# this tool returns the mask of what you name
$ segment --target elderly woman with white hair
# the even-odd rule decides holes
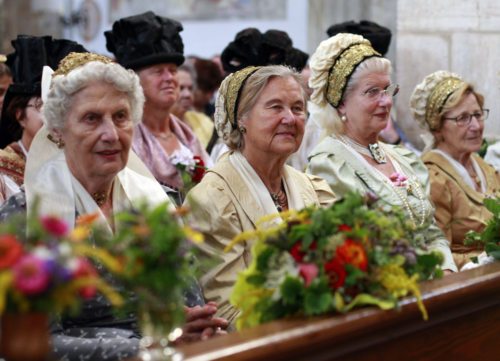
[[[187,203],[191,205],[193,225],[205,235],[205,241],[202,247],[207,256],[219,262],[201,279],[206,299],[218,303],[219,315],[233,322],[238,312],[230,305],[228,300],[238,272],[244,270],[250,263],[250,245],[245,242],[234,246],[227,254],[223,249],[241,232],[255,229],[257,221],[263,216],[290,209],[301,209],[307,206],[326,206],[334,202],[334,195],[324,180],[318,177],[302,173],[285,164],[287,158],[299,148],[303,136],[306,113],[307,94],[299,74],[285,66],[266,66],[262,67],[247,67],[228,76],[222,83],[216,105],[215,122],[218,133],[231,150],[220,158],[217,164],[207,172],[202,181],[188,193]]]
[[[467,231],[481,231],[492,215],[483,204],[484,197],[498,197],[500,193],[500,177],[497,171],[483,160],[476,152],[482,147],[484,124],[490,110],[484,108],[484,97],[474,89],[473,85],[465,81],[457,74],[441,70],[428,75],[416,86],[410,100],[410,107],[415,118],[421,125],[431,132],[432,140],[428,151],[421,156],[429,171],[431,188],[431,198],[436,208],[436,221],[451,242],[451,248],[456,264],[460,268],[474,256],[478,256],[484,247],[478,245],[465,245],[464,241]]]
[[[371,193],[379,197],[380,201],[395,206],[401,207],[415,228],[415,240],[428,246],[429,249],[440,251],[444,257],[443,268],[449,271],[458,271],[451,254],[448,242],[433,218],[434,209],[429,197],[429,182],[427,170],[419,158],[405,147],[388,145],[379,141],[379,134],[388,124],[393,103],[393,97],[398,93],[398,85],[391,82],[391,62],[374,50],[368,40],[358,35],[341,33],[322,42],[311,58],[310,64],[311,72],[309,84],[313,91],[311,99],[315,120],[328,135],[310,152],[308,171],[325,179],[337,195],[341,196],[350,191],[357,191],[361,193]]]
[[[62,61],[51,77],[50,87],[44,86],[48,81],[42,81],[42,97],[44,101],[43,111],[46,123],[33,140],[28,159],[25,178],[25,198],[22,193],[9,200],[7,205],[0,210],[0,219],[26,208],[30,213],[37,203],[39,215],[52,214],[64,219],[72,229],[79,215],[97,213],[99,225],[111,235],[116,227],[114,217],[117,212],[137,207],[145,202],[154,205],[170,201],[167,194],[136,156],[130,151],[134,126],[141,120],[144,97],[138,76],[106,57],[90,53],[70,53]],[[66,317],[52,327],[54,359],[79,360],[83,357],[102,360],[119,360],[132,357],[138,353],[140,335],[137,326],[137,317],[132,313],[120,316],[114,314],[112,306],[101,294],[84,303],[80,314]],[[218,327],[225,327],[227,321],[211,317],[217,309],[214,305],[200,305],[186,310],[189,323],[185,326],[186,333],[182,336],[186,340],[200,339],[214,334]],[[120,285],[108,274],[102,271],[105,279],[120,290]],[[128,302],[133,302],[135,297],[131,296]],[[202,302],[202,295],[197,298]]]

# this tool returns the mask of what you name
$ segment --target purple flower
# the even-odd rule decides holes
[[[35,256],[31,255],[24,255],[13,268],[14,282],[15,287],[22,293],[28,295],[35,295],[44,292],[48,287],[50,283],[50,275],[44,262]]]

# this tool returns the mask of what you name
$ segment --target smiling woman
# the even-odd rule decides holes
[[[334,200],[334,194],[324,180],[318,177],[304,174],[284,164],[286,159],[299,148],[304,132],[307,96],[299,74],[284,66],[246,67],[228,76],[222,83],[216,105],[215,122],[219,135],[231,150],[220,158],[217,164],[207,172],[200,184],[191,190],[187,197],[187,203],[191,205],[193,225],[205,234],[205,241],[202,247],[207,257],[216,260],[214,266],[207,270],[202,280],[206,299],[217,302],[220,306],[218,314],[233,322],[238,313],[229,303],[229,297],[238,273],[250,264],[250,245],[238,244],[227,253],[222,251],[235,236],[244,231],[255,229],[258,220],[265,215],[276,215],[275,222],[281,222],[278,212],[288,209],[301,209],[310,205],[323,206],[330,205]]]
[[[414,238],[431,250],[440,251],[444,257],[443,268],[453,272],[457,270],[447,241],[433,217],[434,209],[428,195],[428,174],[424,165],[414,153],[404,147],[389,145],[379,141],[379,134],[388,124],[393,103],[393,97],[397,94],[398,86],[391,82],[392,67],[390,61],[373,49],[370,42],[359,35],[340,33],[322,42],[312,56],[310,62],[311,74],[309,84],[313,90],[311,101],[317,109],[316,113],[322,118],[317,121],[328,135],[310,152],[308,172],[323,177],[337,194],[342,196],[352,191],[374,194],[383,202],[404,209],[406,215],[415,228]]]
[[[429,170],[431,185],[431,196],[436,208],[436,221],[451,242],[451,249],[458,267],[462,267],[473,256],[477,256],[484,247],[480,245],[464,245],[465,234],[471,230],[478,232],[484,228],[487,220],[492,217],[491,212],[483,205],[484,197],[498,197],[500,193],[500,177],[493,167],[475,153],[481,148],[485,120],[489,112],[484,106],[485,101],[483,96],[475,90],[471,84],[463,80],[459,75],[445,71],[437,71],[425,77],[421,83],[416,86],[410,101],[411,109],[416,120],[423,126],[430,130],[434,138],[433,147],[421,157]]]

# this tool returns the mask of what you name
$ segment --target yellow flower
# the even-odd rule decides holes
[[[184,225],[183,230],[187,237],[189,239],[196,244],[200,244],[203,243],[204,239],[204,238],[203,234],[189,227],[185,226]]]
[[[378,278],[382,285],[395,297],[404,297],[410,292],[416,297],[418,306],[423,316],[424,320],[428,319],[427,311],[423,303],[419,287],[418,286],[418,274],[414,274],[410,278],[400,264],[393,263],[381,267]]]
[[[88,227],[84,226],[76,226],[72,231],[69,236],[70,240],[74,242],[81,242],[89,238],[90,233],[90,229]]]

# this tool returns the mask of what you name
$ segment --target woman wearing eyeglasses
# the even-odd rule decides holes
[[[427,244],[429,249],[440,251],[444,257],[443,270],[457,271],[447,240],[433,218],[434,210],[429,198],[428,172],[421,160],[412,152],[401,146],[388,145],[379,141],[379,134],[386,126],[389,120],[394,98],[398,91],[398,85],[391,83],[391,63],[372,48],[369,41],[358,35],[341,33],[322,42],[310,60],[311,75],[309,84],[313,91],[310,110],[314,121],[329,135],[322,140],[310,154],[308,171],[325,179],[336,194],[341,196],[350,191],[375,194],[382,202],[402,208],[416,228],[414,240]]]
[[[460,269],[472,256],[476,256],[483,250],[477,246],[464,246],[464,235],[470,230],[481,231],[491,214],[483,205],[484,196],[500,196],[500,178],[495,169],[480,158],[476,153],[481,148],[484,123],[488,116],[489,110],[484,108],[484,97],[475,90],[472,85],[461,79],[458,75],[445,71],[437,71],[427,76],[415,89],[410,100],[411,109],[416,120],[430,131],[433,137],[432,149],[424,153],[422,158],[430,173],[431,196],[436,208],[435,216],[438,224],[451,242],[451,248],[456,264]]]
[[[19,192],[21,186],[24,182],[24,175],[26,159],[32,140],[43,124],[41,110],[43,103],[40,97],[41,93],[40,85],[44,64],[55,68],[61,59],[71,51],[80,52],[86,51],[80,44],[66,39],[54,39],[49,36],[37,37],[25,35],[19,35],[12,43],[15,51],[8,55],[6,63],[10,68],[13,78],[13,82],[8,88],[3,103],[0,120],[0,204],[11,196]]]

